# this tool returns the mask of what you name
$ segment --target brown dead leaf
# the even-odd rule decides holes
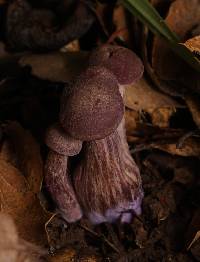
[[[28,190],[27,182],[22,173],[16,168],[4,160],[0,158],[0,178],[1,182],[0,189],[0,196],[1,212],[11,215],[15,222],[20,236],[24,239],[31,242],[43,245],[47,242],[44,227],[45,223],[49,217],[45,212],[41,206],[38,198],[36,194]]]
[[[24,175],[31,191],[35,193],[36,193],[40,192],[42,180],[43,180],[43,163],[40,152],[40,147],[32,135],[29,131],[24,129],[16,122],[10,122],[5,128],[5,133],[8,137],[9,141],[12,145],[14,148],[14,152],[17,157],[18,167],[17,165],[18,168]],[[13,157],[13,155],[10,156]]]
[[[160,108],[171,108],[173,109],[177,107],[181,107],[181,105],[173,99],[166,95],[159,92],[152,88],[145,78],[142,78],[141,80],[136,83],[137,84],[127,86],[125,90],[125,106],[133,110],[139,111],[143,110],[152,112]]]
[[[169,26],[182,40],[185,38],[189,31],[191,32],[193,28],[197,26],[200,22],[200,1],[198,0],[189,0],[191,1],[183,0],[175,0],[171,5],[166,21]]]
[[[154,126],[159,126],[161,128],[165,128],[169,127],[169,124],[170,118],[176,110],[175,108],[160,108],[156,110],[155,110],[151,113],[151,117],[152,123]],[[150,109],[149,112],[150,114]]]
[[[168,127],[169,125],[169,120],[172,115],[176,110],[176,108],[181,107],[182,107],[180,104],[173,99],[166,95],[159,92],[152,88],[145,78],[142,78],[140,81],[133,85],[129,85],[126,89],[125,94],[125,103],[126,107],[135,111],[139,113],[143,111],[144,112],[148,113],[151,117],[153,125],[155,125],[161,127]],[[130,118],[130,113],[129,115],[129,120]],[[135,117],[139,118],[138,116]],[[136,123],[136,118],[135,121]]]
[[[0,243],[0,261],[3,262],[37,262],[41,261],[41,256],[46,254],[47,252],[36,246],[23,240],[23,239],[19,238],[15,225],[11,217],[8,215],[1,213],[0,214],[0,236],[1,234]]]
[[[195,53],[195,54],[200,55],[200,35],[197,36],[192,38],[186,41],[184,45],[190,50]]]
[[[200,127],[200,101],[199,97],[193,95],[189,95],[189,94],[185,96],[185,100],[192,115],[193,119],[199,129]]]
[[[11,215],[15,222],[20,236],[24,239],[31,242],[43,245],[47,242],[45,231],[45,222],[48,220],[49,216],[43,209],[37,196],[40,191],[43,175],[43,166],[39,146],[30,133],[22,128],[18,123],[9,123],[5,128],[5,132],[7,135],[9,143],[9,147],[3,147],[4,149],[0,154],[0,203],[1,211],[10,215]]]
[[[57,52],[46,54],[32,54],[26,55],[21,58],[19,62],[21,66],[30,66],[32,74],[37,77],[42,79],[47,80],[54,82],[62,82],[66,83],[70,81],[73,77],[80,73],[81,70],[83,70],[85,65],[87,56],[88,56],[87,52],[77,52]]]
[[[199,82],[198,78],[198,74],[192,69],[182,60],[173,53],[168,46],[165,40],[160,38],[156,37],[153,45],[152,64],[156,74],[160,79],[170,81],[174,81],[186,87],[192,88],[194,90],[200,90]],[[175,0],[171,5],[167,16],[165,21],[173,32],[175,32],[183,43],[186,41],[189,34],[193,35],[193,29],[200,24],[200,0],[190,0],[192,1],[184,0]],[[176,88],[182,89],[178,85]]]

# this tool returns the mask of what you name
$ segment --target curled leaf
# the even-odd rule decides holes
[[[66,83],[70,81],[74,77],[77,75],[84,69],[86,61],[87,56],[87,52],[55,52],[47,54],[32,54],[26,55],[21,58],[19,62],[22,67],[27,66],[31,67],[31,73],[35,76],[42,79],[51,81],[56,82],[62,82]]]
[[[38,144],[29,132],[30,131],[24,130],[18,123],[11,123],[6,126],[6,131],[9,143],[9,147],[4,147],[4,149],[0,155],[0,210],[5,213],[9,214],[13,219],[16,224],[19,236],[28,241],[42,245],[43,245],[47,242],[45,230],[45,222],[48,220],[49,214],[44,211],[40,203],[37,193],[39,193],[43,177],[43,165],[40,153],[40,149]]]

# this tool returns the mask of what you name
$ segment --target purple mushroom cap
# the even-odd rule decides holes
[[[110,71],[103,67],[94,66],[89,68],[79,76],[79,78],[71,85],[69,94],[66,98],[63,104],[61,105],[60,122],[64,130],[77,140],[88,141],[104,138],[115,130],[119,124],[123,116],[124,110],[123,100],[120,94],[118,86],[118,82],[114,75]]]
[[[89,58],[89,66],[101,65],[105,67],[111,71],[116,77],[120,85],[123,85],[132,84],[138,81],[141,77],[143,73],[144,69],[144,67],[141,60],[134,52],[129,49],[119,46],[105,45],[98,48],[92,52]]]

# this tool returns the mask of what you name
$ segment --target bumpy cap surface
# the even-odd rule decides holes
[[[123,116],[124,110],[123,100],[119,92],[118,83],[117,79],[110,71],[105,68],[97,66],[92,66],[82,73],[76,81],[72,83],[70,95],[60,101],[62,101],[60,116],[60,122],[63,128],[73,137],[80,140],[85,141],[100,139],[104,138],[115,130],[119,124]]]
[[[59,124],[56,124],[54,125],[48,129],[46,134],[45,141],[47,146],[54,151],[62,155],[68,156],[72,156],[77,155],[80,151],[82,147],[82,142],[71,137],[65,132]]]
[[[118,46],[106,45],[103,46],[98,48],[91,53],[89,60],[89,65],[92,66],[96,65],[100,65],[105,67],[114,73],[118,80],[119,84],[123,85],[132,84],[139,80],[142,76],[144,69],[142,62],[138,56],[132,51],[126,48]]]

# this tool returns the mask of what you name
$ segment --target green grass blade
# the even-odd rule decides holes
[[[166,24],[165,22],[155,9],[148,1],[149,0],[123,0],[123,5],[135,16],[143,23],[147,25],[147,26],[153,33],[162,37],[167,41],[168,41],[170,48],[183,59],[191,66],[197,71],[200,72],[200,64],[199,60],[195,57],[191,51],[184,46],[185,45],[180,44],[180,41],[177,35],[173,32],[170,29]]]
[[[124,3],[126,3],[129,5],[129,9],[131,7],[135,9],[143,18],[147,23],[148,21],[148,25],[151,25],[151,27],[155,28],[159,33],[170,41],[179,41],[179,40],[178,36],[169,29],[162,18],[154,8],[147,0],[125,0]]]

